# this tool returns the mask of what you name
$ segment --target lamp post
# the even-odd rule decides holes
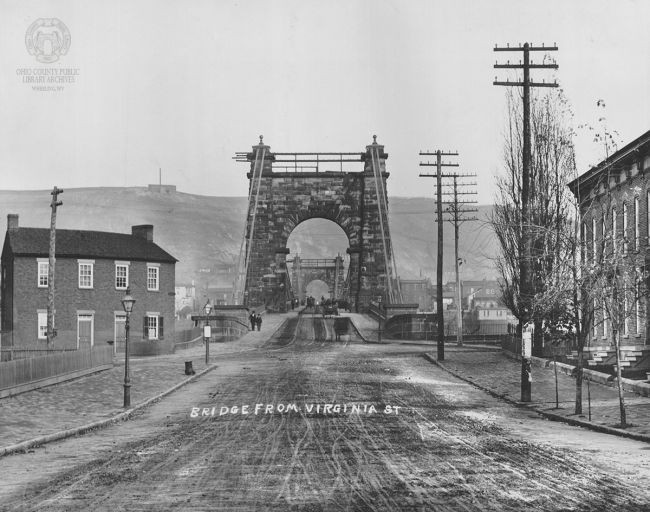
[[[130,293],[130,288],[127,288],[125,296],[122,298],[121,303],[126,314],[125,329],[125,359],[124,390],[124,408],[130,408],[130,389],[131,385],[130,380],[129,355],[129,327],[130,315],[136,302]]]
[[[204,307],[205,318],[204,331],[203,336],[204,334],[205,348],[205,360],[206,366],[209,362],[209,346],[211,335],[211,329],[209,324],[209,320],[208,318],[212,309],[209,298],[208,298],[207,302]]]
[[[379,296],[378,300],[379,314],[379,321],[378,338],[378,342],[381,343],[382,327],[382,296]]]

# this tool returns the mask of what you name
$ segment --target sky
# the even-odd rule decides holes
[[[494,77],[517,79],[516,72],[492,69],[495,61],[518,60],[517,54],[494,53],[493,46],[529,42],[560,47],[553,55],[560,69],[531,71],[533,80],[557,80],[571,104],[575,123],[595,125],[604,112],[608,128],[617,131],[622,145],[650,130],[650,0],[469,1],[465,0],[295,0],[208,1],[202,0],[88,0],[40,1],[0,0],[0,190],[10,190],[145,185],[158,182],[160,169],[163,183],[177,185],[178,191],[215,196],[247,196],[247,165],[233,161],[234,152],[251,150],[261,133],[273,152],[363,152],[375,133],[388,154],[388,196],[433,197],[433,181],[422,178],[419,151],[458,150],[459,172],[477,173],[478,202],[493,203],[495,176],[502,167],[503,129],[506,117],[506,88],[492,85]],[[28,51],[27,44],[48,27],[34,21],[60,19],[70,35],[70,45],[55,62],[43,63]],[[603,155],[584,129],[576,139],[578,168],[583,173]],[[46,71],[67,82],[35,83],[28,80]],[[606,110],[595,107],[599,98],[606,102]],[[34,90],[46,86],[60,90]]]

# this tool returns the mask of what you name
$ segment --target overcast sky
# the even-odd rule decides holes
[[[650,0],[512,1],[424,0],[322,1],[73,0],[63,2],[0,0],[0,189],[35,189],[107,186],[142,186],[158,182],[158,168],[162,168],[162,182],[175,184],[180,191],[217,196],[247,195],[246,165],[231,160],[235,152],[249,150],[261,133],[273,152],[363,151],[375,133],[389,155],[389,196],[432,196],[432,181],[419,177],[419,150],[458,149],[460,170],[478,173],[480,203],[492,203],[494,175],[501,166],[502,129],[504,125],[506,88],[492,85],[495,76],[516,78],[492,66],[516,55],[495,54],[494,44],[557,43],[559,71],[533,71],[533,79],[559,80],[574,108],[576,124],[597,122],[596,100],[605,99],[607,122],[625,144],[650,129]],[[53,63],[40,63],[26,49],[26,35],[31,24],[38,19],[59,18],[69,30],[71,42],[68,52]],[[25,72],[39,68],[79,70],[74,80],[59,91],[36,91],[24,80]],[[601,156],[586,135],[578,140],[578,164],[583,172]]]

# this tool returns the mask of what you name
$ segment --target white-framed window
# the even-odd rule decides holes
[[[125,290],[129,285],[129,262],[115,261],[115,288],[119,290]]]
[[[650,243],[650,190],[647,191],[646,214],[646,234],[649,239],[649,245]]]
[[[593,218],[592,219],[592,261],[596,261],[597,247],[597,222],[595,217]]]
[[[600,253],[601,260],[604,256],[604,253],[606,248],[605,244],[607,229],[605,216],[604,214],[602,219],[601,226],[601,255]]]
[[[634,199],[634,247],[637,252],[640,247],[640,217],[639,206],[640,204],[638,195]]]
[[[164,338],[164,324],[163,317],[159,315],[159,313],[148,312],[144,317],[143,322],[143,338],[151,340],[159,340]]]
[[[624,314],[623,321],[623,336],[630,334],[630,330],[627,322],[630,318],[630,309],[629,311],[630,302],[627,296],[627,290],[623,290],[623,316]]]
[[[592,324],[592,338],[596,337],[597,317],[597,301],[594,297],[593,301],[593,305]]]
[[[160,269],[158,265],[151,264],[147,264],[147,290],[152,291],[159,291],[159,273]]]
[[[37,313],[38,336],[38,340],[47,339],[47,310],[38,310]]]
[[[623,203],[622,207],[623,223],[623,253],[627,255],[628,249],[628,212],[627,203]]]
[[[613,252],[616,252],[617,246],[617,227],[616,208],[612,207],[611,213],[612,217],[612,246]]]
[[[84,289],[93,289],[94,264],[94,260],[78,260],[78,284],[79,288]]]
[[[37,259],[38,273],[38,284],[37,282],[39,288],[47,288],[48,286],[49,265],[49,261],[46,259],[42,259]]]

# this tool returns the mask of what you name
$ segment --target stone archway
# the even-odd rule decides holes
[[[323,282],[327,288],[327,298],[342,300],[349,302],[350,298],[349,287],[349,274],[346,270],[344,261],[340,255],[334,258],[327,259],[323,258],[318,259],[302,258],[297,255],[290,261],[290,277],[293,296],[303,302],[307,295],[314,295],[308,291],[309,283],[316,281]]]
[[[384,169],[387,156],[383,146],[376,143],[366,146],[365,153],[272,153],[260,138],[260,143],[249,153],[238,153],[236,159],[250,162],[249,181],[249,203],[240,276],[243,280],[244,300],[247,305],[263,305],[273,310],[285,311],[291,294],[286,262],[288,236],[298,224],[312,218],[323,218],[334,222],[342,228],[349,241],[349,265],[348,278],[350,304],[358,311],[364,309],[380,296],[387,302],[402,302],[393,292],[396,288],[392,246],[388,226],[386,181],[390,174]],[[343,171],[343,163],[359,162],[363,164],[363,171]],[[341,171],[320,171],[319,165],[325,163],[340,163]],[[308,167],[316,170],[305,171],[306,164],[315,164]]]

